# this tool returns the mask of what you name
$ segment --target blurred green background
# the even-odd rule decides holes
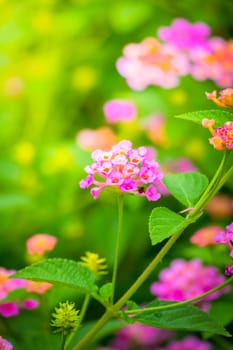
[[[148,36],[155,36],[159,26],[169,25],[176,17],[182,17],[192,22],[203,21],[211,27],[212,35],[230,39],[233,33],[233,3],[228,0],[180,0],[174,1],[162,0],[125,1],[91,0],[0,0],[1,11],[0,20],[0,131],[0,266],[16,269],[26,265],[25,240],[38,231],[58,236],[58,244],[51,256],[59,256],[77,260],[86,250],[96,252],[106,257],[111,269],[116,225],[116,203],[115,198],[103,193],[97,201],[93,200],[88,191],[79,189],[78,182],[85,176],[84,167],[91,162],[90,153],[80,148],[76,141],[77,132],[85,128],[96,129],[107,124],[103,114],[103,105],[107,100],[115,98],[131,99],[138,107],[138,120],[132,125],[113,126],[119,140],[128,137],[136,147],[144,144],[154,146],[162,163],[169,159],[187,157],[203,172],[210,176],[215,172],[220,156],[207,142],[208,132],[197,126],[174,119],[174,115],[190,111],[215,108],[211,101],[206,100],[204,91],[220,90],[211,81],[199,82],[189,77],[182,78],[179,87],[167,90],[157,87],[150,87],[143,91],[131,91],[116,69],[115,64],[126,43],[139,42]],[[150,248],[147,224],[149,215],[155,203],[147,203],[144,198],[130,197],[126,199],[124,218],[124,238],[121,264],[125,271],[120,276],[120,294],[158,248]],[[162,113],[166,116],[168,145],[163,147],[153,144],[140,128],[140,120],[154,113]],[[160,200],[159,205],[167,205],[177,211],[181,208],[171,197]],[[223,190],[232,194],[233,184],[229,183]],[[179,245],[168,258],[176,255],[179,249],[185,254]],[[149,297],[145,287],[141,297]],[[52,299],[57,302],[55,292]],[[141,257],[142,264],[137,263]]]

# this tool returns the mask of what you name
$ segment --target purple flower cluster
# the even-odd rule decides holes
[[[149,85],[157,85],[166,88],[171,88],[177,86],[179,82],[179,78],[190,73],[194,79],[199,80],[212,79],[219,87],[227,87],[233,85],[233,73],[232,69],[233,53],[233,41],[226,41],[219,37],[210,37],[210,28],[205,23],[199,22],[193,24],[182,18],[176,18],[170,26],[162,27],[158,30],[158,35],[159,39],[153,37],[145,38],[141,43],[131,43],[125,46],[123,50],[123,56],[117,60],[117,68],[120,74],[126,78],[129,86],[133,89],[138,90],[144,89]]]
[[[226,230],[224,231],[220,231],[215,235],[214,240],[218,243],[222,243],[226,245],[229,248],[230,252],[230,256],[233,257],[233,243],[232,245],[233,239],[233,223],[229,224],[231,225],[226,226]],[[233,264],[231,265],[226,266],[225,270],[225,274],[228,276],[233,275]]]
[[[159,275],[159,281],[151,284],[151,293],[159,298],[157,299],[166,300],[181,301],[190,299],[208,291],[224,281],[225,280],[224,276],[220,275],[214,266],[204,266],[199,259],[194,259],[190,261],[186,261],[182,259],[175,259],[168,268],[163,269]],[[206,296],[197,304],[204,310],[208,309],[210,305],[210,301],[216,298],[223,293],[229,291],[229,287],[228,286]]]
[[[98,350],[131,350],[135,349],[142,350],[204,350],[211,350],[212,348],[211,344],[198,338],[194,336],[188,336],[181,340],[175,340],[175,332],[163,329],[160,329],[144,325],[136,322],[132,324],[127,325],[117,332],[115,337],[107,347],[98,348]]]
[[[163,174],[159,167],[158,163],[153,159],[152,160],[150,150],[145,147],[140,147],[134,150],[130,141],[124,140],[113,146],[110,151],[95,150],[92,154],[92,158],[94,163],[84,168],[88,174],[86,178],[80,181],[80,187],[84,189],[94,185],[90,192],[96,200],[102,190],[107,187],[114,188],[123,193],[130,193],[135,195],[144,196],[150,201],[157,201],[161,195],[159,191],[163,186],[161,180],[163,178]]]

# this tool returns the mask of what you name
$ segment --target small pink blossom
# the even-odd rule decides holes
[[[230,195],[223,193],[218,193],[213,197],[207,205],[206,207],[206,211],[211,218],[220,219],[228,218],[232,216],[233,216],[233,199]]]
[[[226,230],[221,230],[218,232],[216,234],[214,238],[217,243],[221,243],[226,245],[230,251],[230,256],[233,257],[233,221],[231,224],[226,226]]]
[[[188,336],[183,339],[179,340],[175,340],[169,343],[163,350],[207,350],[211,350],[212,348],[211,343],[208,342],[203,340],[198,339],[196,336]]]
[[[112,99],[114,100],[107,101],[104,105],[104,114],[106,118],[107,121],[112,124],[120,122],[129,122],[135,119],[137,113],[135,104],[129,101],[120,99]]]
[[[5,339],[0,336],[0,350],[11,350],[13,349],[13,345]]]
[[[45,282],[39,282],[28,280],[27,281],[26,288],[27,292],[34,292],[38,294],[43,294],[53,286],[52,284]]]
[[[217,98],[217,95],[216,91],[214,91],[210,93],[206,92],[206,94],[207,98],[211,100],[217,105],[220,107],[233,107],[233,88],[228,88],[220,91],[220,94]]]
[[[34,309],[38,307],[39,305],[39,301],[35,299],[30,298],[23,300],[23,302],[21,303],[21,307],[25,309]]]
[[[215,235],[221,230],[221,227],[214,225],[209,225],[198,230],[192,235],[190,239],[191,243],[192,243],[198,246],[203,247],[211,245],[216,245],[216,241],[214,239]]]
[[[99,127],[101,128],[93,129],[84,129],[78,132],[76,136],[76,141],[79,146],[83,149],[87,151],[94,151],[94,150],[99,148],[103,150],[107,150],[108,149],[116,143],[117,138],[113,130],[109,127]]]
[[[38,233],[40,234],[36,234],[29,238],[26,243],[27,249],[28,254],[34,254],[43,255],[45,252],[53,250],[53,249],[57,242],[57,238],[48,234]]]
[[[153,152],[145,147],[139,147],[133,150],[131,142],[127,140],[123,140],[112,147],[110,151],[95,150],[92,154],[92,158],[94,163],[84,168],[88,174],[86,178],[80,181],[80,188],[87,188],[93,185],[95,187],[91,187],[90,192],[95,200],[96,200],[102,190],[107,187],[113,187],[119,191],[141,196],[145,196],[149,200],[154,201],[160,199],[160,189],[162,185],[161,179],[163,178],[163,174],[159,167],[159,164],[152,158]]]
[[[9,301],[11,302],[7,302],[0,304],[0,315],[7,318],[10,317],[18,315],[20,311],[18,304],[18,303],[14,301]]]

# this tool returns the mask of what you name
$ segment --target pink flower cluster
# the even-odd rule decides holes
[[[13,349],[13,345],[8,341],[0,336],[0,350],[11,350]]]
[[[186,261],[182,259],[175,259],[168,268],[162,270],[159,275],[159,281],[151,284],[151,293],[159,298],[157,299],[166,300],[181,301],[190,299],[208,291],[224,281],[225,280],[224,276],[220,275],[215,267],[211,266],[204,266],[199,259],[194,259],[190,261]],[[223,293],[229,291],[228,286],[222,289],[210,294],[197,303],[204,310],[208,309],[210,305],[210,301],[215,299]]]
[[[51,288],[51,284],[28,281],[22,279],[12,278],[8,277],[16,272],[13,270],[8,270],[3,267],[0,267],[0,314],[4,317],[10,317],[15,316],[19,314],[21,309],[33,309],[39,307],[39,302],[37,299],[29,297],[22,300],[4,301],[8,296],[12,292],[19,289],[24,289],[27,293],[34,292],[40,294],[43,286],[43,292],[49,288]],[[36,284],[37,287],[32,288],[30,284]]]
[[[217,243],[222,243],[226,245],[229,248],[230,252],[230,256],[233,257],[233,221],[230,225],[226,226],[226,230],[224,231],[222,231],[222,230],[217,233],[214,238]],[[233,264],[225,267],[225,274],[228,276],[233,275]]]
[[[105,347],[98,348],[98,350],[129,350],[133,349],[144,350],[205,350],[211,350],[212,348],[211,344],[206,341],[201,340],[194,336],[188,336],[180,340],[175,340],[175,333],[171,331],[163,329],[160,329],[144,325],[136,322],[132,324],[127,325],[117,332],[115,337],[109,345]]]
[[[220,150],[232,150],[233,148],[233,121],[226,122],[224,125],[217,128],[213,129],[213,125],[215,124],[215,120],[211,119],[204,118],[202,121],[202,125],[204,128],[208,128],[213,137],[209,138],[209,142],[215,149]]]
[[[180,77],[189,74],[195,79],[199,80],[212,79],[219,87],[227,87],[232,85],[233,81],[232,60],[233,62],[233,41],[226,41],[218,37],[210,37],[210,28],[205,23],[199,22],[193,24],[182,18],[176,18],[170,26],[161,27],[158,31],[158,35],[159,39],[152,37],[146,38],[140,44],[132,43],[125,46],[123,50],[123,56],[118,59],[116,64],[119,72],[127,80],[128,84],[132,89],[139,90],[145,89],[149,85],[157,85],[166,88],[171,88],[178,85]]]
[[[88,174],[86,178],[80,181],[80,187],[84,189],[94,185],[90,191],[95,200],[105,187],[114,188],[123,193],[128,193],[141,196],[145,196],[150,201],[157,201],[160,197],[159,189],[163,188],[161,181],[163,174],[157,162],[151,158],[150,150],[145,147],[140,147],[134,150],[130,141],[124,140],[113,146],[110,151],[95,150],[92,154],[92,158],[94,163],[84,168]]]
[[[216,89],[210,93],[206,92],[206,97],[211,100],[217,105],[220,107],[225,108],[233,107],[233,88],[228,88],[220,91],[218,98],[217,95]]]

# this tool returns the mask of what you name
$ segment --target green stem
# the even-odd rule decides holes
[[[82,339],[72,350],[79,350],[83,349],[86,344],[92,341],[97,332],[101,329],[112,316],[116,315],[118,311],[129,299],[138,289],[144,282],[155,268],[161,261],[171,248],[183,232],[184,228],[183,228],[174,233],[169,239],[156,256],[149,264],[146,268],[133,284],[117,302],[109,308],[105,312],[95,325]],[[204,206],[217,192],[224,183],[228,180],[232,173],[233,169],[229,169],[220,181],[219,179],[225,167],[229,152],[225,152],[222,160],[212,180],[208,186],[206,190],[199,200],[194,209],[187,215],[186,219],[194,218],[189,222],[192,223],[194,222],[203,214],[199,212]],[[115,263],[113,278],[114,288],[115,286],[116,275],[117,269],[117,263]],[[118,248],[116,249],[117,255],[116,260],[118,263]],[[121,229],[119,225],[118,232],[119,230],[118,236],[120,236]],[[122,219],[122,213],[120,218],[119,216],[120,222]]]
[[[62,331],[61,336],[61,343],[60,350],[64,350],[65,349],[65,345],[66,337],[64,333],[64,331]]]
[[[80,313],[79,325],[81,324],[86,313],[91,297],[91,295],[90,294],[86,294],[84,299]],[[75,331],[71,333],[67,339],[65,343],[65,349],[67,349],[73,338],[76,333]]]
[[[232,343],[230,343],[225,339],[219,335],[214,335],[213,338],[214,341],[220,346],[219,349],[224,350],[232,350]]]
[[[122,195],[118,195],[117,200],[118,198],[118,225],[116,241],[115,252],[114,264],[113,268],[112,285],[112,293],[110,302],[113,304],[116,284],[117,273],[119,261],[120,244],[122,232],[122,228],[123,210],[123,204],[124,204]]]
[[[186,304],[192,303],[199,300],[208,295],[212,293],[221,289],[232,282],[233,280],[233,276],[232,276],[226,280],[222,283],[206,292],[199,295],[195,297],[188,299],[184,301],[174,303],[162,306],[151,307],[142,309],[125,310],[124,313],[129,314],[134,314],[146,312],[151,311],[165,310],[166,309],[177,308]]]
[[[208,186],[195,206],[194,210],[192,210],[188,216],[189,217],[194,215],[203,209],[203,208],[210,198],[216,193],[217,193],[220,187],[216,186],[221,180],[221,176],[223,172],[230,153],[229,151],[225,151],[223,157],[219,166]],[[222,182],[225,183],[225,182],[226,181]]]

